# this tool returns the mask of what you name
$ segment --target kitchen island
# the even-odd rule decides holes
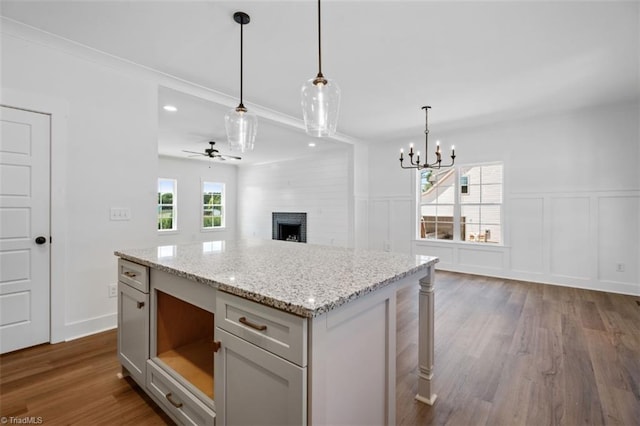
[[[395,420],[395,293],[400,286],[420,284],[418,400],[432,404],[436,398],[431,389],[433,358],[433,289],[436,258],[269,240],[232,240],[117,251],[119,283],[119,357],[124,370],[178,423],[213,424],[393,424]]]

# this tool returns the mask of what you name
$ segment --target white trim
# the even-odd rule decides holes
[[[51,198],[51,223],[50,230],[52,238],[51,252],[50,297],[50,343],[62,342],[66,338],[65,321],[65,306],[66,300],[65,281],[67,250],[67,227],[65,210],[66,202],[67,137],[69,104],[65,99],[52,98],[39,94],[30,93],[2,87],[0,102],[5,105],[45,113],[51,116],[50,194]]]
[[[91,335],[116,328],[117,326],[117,313],[113,313],[84,320],[70,323],[66,325],[65,329],[66,336],[65,341],[73,340]]]

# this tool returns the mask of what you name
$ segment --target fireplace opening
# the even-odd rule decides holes
[[[278,240],[307,243],[307,228],[306,213],[280,212],[272,212],[272,239]]]
[[[281,240],[299,242],[300,240],[300,235],[301,225],[278,224],[278,239]]]

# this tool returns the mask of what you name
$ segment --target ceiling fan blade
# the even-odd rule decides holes
[[[197,152],[185,150],[182,150],[182,152],[193,154],[202,155],[208,155],[206,154],[201,152]]]
[[[241,160],[242,158],[238,156],[228,155],[221,154],[219,155],[221,158],[224,157],[224,159],[232,159]]]

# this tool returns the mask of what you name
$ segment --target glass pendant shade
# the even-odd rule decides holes
[[[253,150],[257,129],[258,120],[256,114],[248,111],[242,107],[236,107],[225,114],[225,126],[230,150],[244,153],[245,152]]]
[[[340,88],[336,82],[325,78],[316,77],[307,81],[303,86],[301,92],[301,101],[306,131],[310,136],[319,137],[331,136],[335,134],[338,118],[340,99]]]

